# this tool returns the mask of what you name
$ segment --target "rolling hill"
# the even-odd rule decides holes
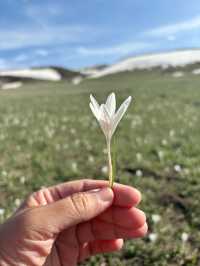
[[[48,66],[50,67],[44,67],[32,68],[22,69],[10,70],[0,71],[0,88],[5,89],[12,89],[20,87],[19,84],[21,84],[21,86],[24,82],[43,81],[48,81],[57,82],[63,80],[65,80],[73,83],[74,81],[75,83],[79,80],[81,81],[82,77],[85,75],[79,72],[60,67]]]
[[[161,53],[158,53],[145,55],[133,57],[130,57],[126,59],[120,61],[103,69],[98,70],[93,74],[90,75],[90,78],[99,78],[105,76],[122,72],[138,70],[150,70],[154,68],[160,68],[164,70],[172,68],[174,69],[181,68],[183,69],[189,65],[195,65],[199,63],[200,63],[200,49],[193,49],[189,50],[184,50]]]
[[[0,88],[5,89],[14,89],[19,87],[25,82],[41,81],[45,81],[58,82],[62,80],[65,80],[76,85],[86,79],[93,79],[100,78],[106,76],[124,72],[139,71],[150,71],[155,69],[160,69],[163,73],[168,72],[172,72],[173,77],[179,77],[183,75],[183,72],[190,72],[195,75],[200,74],[200,49],[192,49],[188,50],[183,50],[160,53],[150,54],[138,56],[129,57],[110,65],[96,65],[92,67],[83,68],[76,71],[61,67],[57,67],[53,66],[33,68],[10,70],[0,71]]]

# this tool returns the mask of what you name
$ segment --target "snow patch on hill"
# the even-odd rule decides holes
[[[197,75],[199,75],[200,73],[200,68],[196,69],[195,68],[192,72],[192,74]]]
[[[128,58],[110,66],[109,66],[102,70],[100,70],[90,76],[92,78],[97,78],[108,75],[126,71],[131,71],[137,69],[149,69],[157,67],[161,67],[161,68],[165,69],[169,67],[183,67],[189,64],[200,62],[200,50],[185,50],[181,51],[178,51],[162,53],[133,57]]]
[[[181,71],[177,71],[172,74],[172,75],[174,78],[178,78],[184,76],[184,73]]]
[[[11,83],[6,83],[1,86],[0,89],[5,90],[11,90],[20,88],[23,84],[22,82],[9,82]]]
[[[61,74],[54,70],[49,68],[45,68],[47,69],[25,69],[17,70],[1,71],[0,74],[0,78],[1,76],[3,77],[7,76],[11,77],[24,78],[34,79],[41,80],[58,81],[59,81],[62,79]]]

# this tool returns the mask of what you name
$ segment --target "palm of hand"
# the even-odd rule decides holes
[[[30,196],[20,209],[17,212],[15,216],[21,217],[28,212],[32,213],[36,210],[35,215],[30,215],[32,223],[31,227],[29,226],[24,226],[25,230],[25,237],[18,247],[22,252],[25,251],[24,256],[26,257],[28,265],[41,266],[75,266],[79,262],[97,253],[108,252],[119,250],[123,244],[123,238],[131,238],[144,236],[148,230],[145,221],[145,214],[133,206],[140,202],[140,197],[133,188],[116,184],[113,189],[115,197],[112,206],[108,208],[105,212],[92,219],[64,229],[60,228],[55,229],[52,221],[47,223],[40,220],[41,216],[37,209],[42,209],[43,205],[51,204],[75,193],[107,186],[105,181],[82,181],[82,183],[72,182],[39,191]],[[73,215],[82,215],[78,211]],[[29,218],[25,221],[29,224]]]

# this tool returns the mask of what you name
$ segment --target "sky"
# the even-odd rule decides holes
[[[0,69],[9,69],[29,67],[46,66],[53,65],[76,69],[99,64],[111,64],[123,58],[140,54],[158,52],[180,49],[195,48],[200,48],[200,0],[128,0],[86,0],[82,1],[74,0],[0,0]]]

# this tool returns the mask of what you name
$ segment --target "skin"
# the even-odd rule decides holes
[[[107,181],[83,180],[78,181],[68,182],[52,187],[46,188],[36,192],[29,196],[15,214],[0,227],[0,265],[3,266],[43,266],[73,266],[89,257],[99,253],[111,252],[120,250],[123,245],[123,239],[142,237],[146,235],[147,231],[147,227],[145,214],[136,207],[141,199],[141,195],[139,191],[131,187],[115,183],[112,190],[108,186]]]

